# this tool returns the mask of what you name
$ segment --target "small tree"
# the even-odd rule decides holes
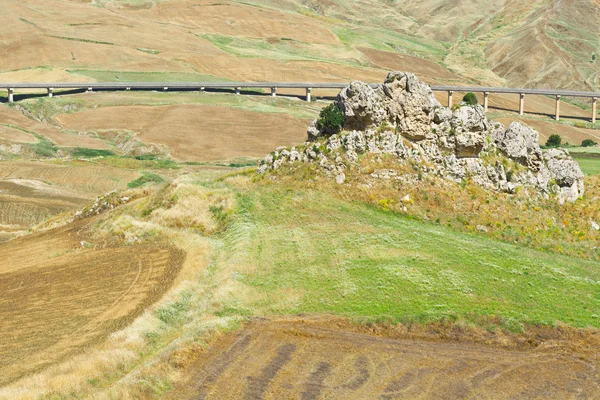
[[[554,134],[550,136],[547,141],[546,144],[547,147],[558,147],[560,146],[562,142],[562,138],[558,134]]]
[[[462,100],[462,102],[466,104],[467,105],[476,105],[479,103],[475,94],[471,92],[469,92],[465,94]]]
[[[343,128],[344,120],[342,111],[333,103],[321,110],[319,117],[317,121],[317,126],[324,135],[329,136],[337,133]]]
[[[584,141],[583,139],[581,146],[584,147],[591,147],[596,145],[597,144],[594,140],[590,139],[585,139]]]

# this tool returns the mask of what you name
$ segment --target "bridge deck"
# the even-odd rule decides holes
[[[162,90],[166,88],[173,90],[182,89],[215,88],[247,88],[276,88],[299,89],[343,89],[348,83],[302,82],[125,82],[107,83],[103,82],[91,83],[63,82],[50,82],[48,83],[0,83],[0,89],[89,89],[121,90],[130,89],[153,89]],[[467,86],[448,86],[432,85],[432,91],[443,91],[493,93],[518,94],[582,97],[600,97],[600,92],[573,91],[549,89],[537,89]],[[376,84],[369,84],[375,87]]]

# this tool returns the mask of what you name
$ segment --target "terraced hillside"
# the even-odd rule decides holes
[[[440,0],[379,2],[369,0],[360,2],[333,1],[265,0],[212,2],[207,0],[179,0],[51,1],[43,2],[6,0],[4,4],[6,26],[2,34],[2,49],[11,56],[3,60],[2,80],[39,79],[62,80],[108,80],[131,79],[150,80],[160,75],[179,80],[233,79],[238,80],[318,80],[337,81],[355,78],[378,81],[383,77],[372,52],[382,50],[420,57],[449,68],[465,80],[487,84],[522,86],[590,89],[597,88],[598,23],[600,8],[593,0],[575,1],[540,0],[533,2],[502,1],[491,3],[483,1],[449,2]],[[444,72],[437,78],[448,81],[458,77]]]

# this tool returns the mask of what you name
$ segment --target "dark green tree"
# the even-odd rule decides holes
[[[317,121],[317,126],[323,135],[328,136],[338,133],[343,128],[344,120],[343,114],[341,110],[333,103],[321,110],[319,117]]]
[[[468,105],[476,105],[479,103],[475,94],[471,92],[469,92],[465,94],[462,100],[462,102]]]
[[[549,147],[558,147],[560,146],[562,142],[562,138],[558,134],[554,134],[550,136],[546,142],[546,146]]]
[[[590,139],[585,139],[584,141],[583,139],[581,146],[584,147],[591,147],[596,145],[597,144],[594,140]]]

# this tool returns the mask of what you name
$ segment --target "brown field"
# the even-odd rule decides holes
[[[107,149],[111,147],[108,144],[99,139],[85,136],[81,136],[74,134],[64,132],[50,124],[39,122],[24,115],[20,111],[1,105],[0,106],[0,120],[4,124],[13,125],[30,132],[33,132],[46,137],[59,146],[64,147],[84,147],[96,149]]]
[[[30,143],[36,143],[37,139],[33,135],[11,127],[0,125],[0,139],[5,139],[13,142]]]
[[[367,58],[371,62],[377,66],[387,70],[414,71],[417,76],[424,81],[432,85],[436,84],[461,85],[466,84],[466,79],[435,63],[428,60],[399,53],[386,51],[382,51],[363,47],[358,48]]]
[[[74,162],[67,164],[62,164],[46,162],[14,161],[0,162],[0,179],[19,179],[36,180],[57,186],[60,192],[69,191],[73,197],[91,198],[115,189],[122,189],[126,187],[127,183],[139,177],[139,172],[113,168],[82,162]]]
[[[16,234],[26,231],[31,227],[54,215],[64,212],[73,212],[96,197],[111,190],[125,188],[127,183],[137,178],[139,174],[134,171],[129,171],[100,166],[80,164],[64,165],[36,162],[0,161],[0,243],[11,238]]]
[[[174,157],[186,161],[209,161],[222,160],[242,156],[250,156],[261,157],[278,146],[302,143],[306,140],[306,128],[310,121],[299,119],[284,113],[264,113],[214,106],[179,105],[181,106],[132,106],[104,107],[73,114],[65,114],[57,117],[57,121],[66,128],[82,131],[88,129],[129,129],[135,131],[141,140],[148,143],[160,143],[169,147]]]
[[[447,341],[429,341],[374,335],[342,323],[328,323],[318,319],[306,321],[254,321],[240,332],[222,337],[201,354],[199,362],[191,367],[188,377],[169,398],[174,399],[236,398],[243,399],[372,399],[445,399],[468,398],[495,399],[522,398],[594,398],[600,396],[599,359],[596,351],[597,339],[566,342],[547,338],[537,347],[520,349]]]
[[[69,210],[73,210],[83,205],[87,201],[68,190],[59,190],[55,187],[36,181],[11,180],[7,181],[1,180],[0,185],[0,232],[4,233],[6,240],[9,234],[27,230],[28,228],[37,224],[50,216]],[[0,243],[4,239],[0,237]]]
[[[171,286],[185,257],[180,251],[158,246],[116,247],[90,237],[87,231],[88,221],[69,225],[63,228],[14,240],[0,245],[0,302],[4,305],[0,310],[0,337],[0,385],[6,384],[84,350],[106,338],[109,334],[125,327],[148,306],[160,298]],[[90,243],[82,247],[83,240]]]

